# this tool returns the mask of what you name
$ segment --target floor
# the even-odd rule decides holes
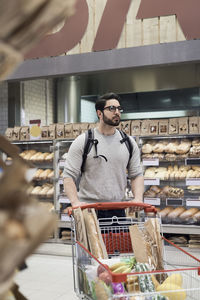
[[[30,256],[26,259],[26,263],[28,266],[28,268],[24,270],[19,272],[15,278],[15,282],[19,285],[21,293],[29,300],[42,300],[46,299],[51,300],[64,300],[68,299],[73,300],[78,299],[76,295],[73,290],[73,280],[72,261],[72,257],[69,255],[63,255],[59,249],[59,255],[55,255],[45,254],[38,254],[36,253]],[[69,252],[69,248],[66,247],[67,252]],[[65,250],[65,247],[61,248]]]

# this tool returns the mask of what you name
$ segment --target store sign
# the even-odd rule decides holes
[[[145,166],[159,166],[159,159],[157,158],[153,158],[151,159],[143,159],[142,164]]]
[[[144,178],[144,185],[160,185],[160,178],[151,178],[153,179],[148,178]]]
[[[88,26],[89,16],[88,4],[86,0],[77,0],[76,7],[76,13],[67,20],[61,30],[55,33],[46,35],[35,48],[25,55],[26,59],[43,57],[58,56],[72,49],[80,42],[84,35]],[[199,19],[200,4],[200,0],[170,0],[166,1],[156,0],[141,0],[138,12],[136,18],[139,19],[144,19],[162,16],[176,15],[179,23],[182,29],[186,39],[200,39],[200,17]],[[93,44],[92,51],[110,50],[116,48],[120,38],[126,19],[127,14],[130,8],[131,0],[107,0]]]
[[[160,206],[161,202],[160,203],[160,198],[144,198],[144,203],[157,206]]]
[[[140,6],[137,14],[136,18],[143,19],[163,16],[176,15],[181,28],[184,34],[186,39],[200,39],[200,20],[199,16],[200,6],[200,0],[169,0],[165,1],[157,0],[141,0]]]
[[[41,126],[41,120],[37,119],[39,120],[31,120],[29,121],[30,129],[30,140],[36,140],[41,139],[41,129],[40,124]]]

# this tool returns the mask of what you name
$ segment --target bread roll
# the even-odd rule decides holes
[[[54,153],[51,153],[45,157],[45,160],[48,161],[49,159],[49,161],[53,159],[54,155]]]
[[[142,148],[142,153],[146,154],[150,154],[152,152],[153,148],[153,146],[147,143],[143,145]]]
[[[170,219],[174,219],[178,217],[180,216],[178,215],[180,215],[186,210],[185,207],[178,207],[176,208],[166,216]]]
[[[157,186],[154,185],[150,187],[150,190],[155,192],[156,193],[160,193],[161,189]]]
[[[165,148],[165,152],[168,153],[172,154],[175,153],[178,146],[178,143],[176,142],[171,142],[167,144]]]
[[[161,153],[165,151],[164,150],[165,146],[161,143],[158,143],[154,145],[153,148],[153,152],[157,153]]]
[[[31,194],[38,195],[39,193],[42,189],[42,187],[41,186],[37,186],[32,190]]]
[[[189,219],[190,218],[198,212],[200,210],[197,208],[191,208],[189,209],[188,209],[181,214],[180,214],[179,218],[185,220]]]
[[[39,178],[41,173],[45,170],[42,169],[38,169],[34,175],[34,178]]]

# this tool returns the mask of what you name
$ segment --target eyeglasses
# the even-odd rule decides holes
[[[112,105],[110,106],[104,107],[103,110],[107,109],[111,112],[116,112],[117,108],[121,114],[123,111],[123,110],[121,106],[116,106]]]

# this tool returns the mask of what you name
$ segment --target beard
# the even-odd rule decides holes
[[[120,117],[119,116],[115,116],[111,119],[106,117],[104,113],[103,114],[103,120],[105,124],[112,126],[118,126],[120,122]]]

